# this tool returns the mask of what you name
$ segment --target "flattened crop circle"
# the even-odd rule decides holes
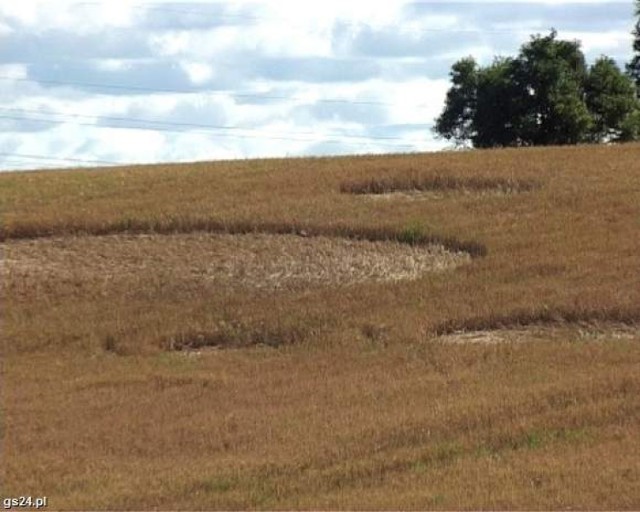
[[[95,280],[131,278],[140,279],[164,276],[168,279],[211,283],[217,286],[273,290],[314,285],[341,286],[370,281],[384,282],[415,279],[428,272],[436,272],[454,268],[471,260],[469,253],[449,251],[440,245],[415,246],[389,241],[367,241],[323,236],[307,237],[293,235],[251,234],[240,235],[196,233],[165,235],[114,235],[83,237],[65,237],[5,242],[5,258],[1,272],[10,279],[37,280],[45,278]]]

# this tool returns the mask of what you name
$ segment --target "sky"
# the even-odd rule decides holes
[[[0,0],[0,171],[136,163],[182,162],[206,160],[433,151],[451,148],[431,132],[434,120],[443,109],[451,65],[461,57],[472,56],[485,65],[498,55],[514,55],[532,34],[547,34],[553,26],[561,39],[580,40],[589,63],[604,53],[624,65],[632,54],[633,1],[428,1],[424,2],[323,0],[319,1],[173,1],[169,2]]]

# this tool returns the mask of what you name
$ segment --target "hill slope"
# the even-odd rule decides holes
[[[640,433],[640,145],[626,145],[363,157],[244,161],[0,175],[3,302],[4,495],[46,494],[54,508],[606,508],[635,508],[640,501],[638,437]]]

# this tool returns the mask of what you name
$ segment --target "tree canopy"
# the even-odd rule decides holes
[[[635,28],[633,32],[634,37],[634,41],[633,45],[634,55],[631,61],[627,66],[627,70],[629,74],[635,82],[637,96],[640,97],[640,0],[636,0],[635,5],[635,13],[638,19],[636,21]]]
[[[635,96],[634,84],[620,70],[613,59],[606,57],[601,57],[593,65],[585,84],[586,103],[593,120],[590,136],[595,141],[611,139],[625,141],[637,138],[638,132],[637,116],[639,112],[637,108],[638,101]]]
[[[533,36],[530,41],[523,45],[515,58],[497,58],[488,66],[481,68],[471,56],[454,63],[451,71],[452,85],[447,94],[444,111],[436,121],[435,130],[439,135],[458,144],[472,143],[476,147],[517,146],[574,144],[580,142],[630,140],[637,138],[640,131],[640,106],[632,79],[623,73],[612,59],[603,56],[589,67],[577,41],[558,40],[556,32],[552,31],[548,36]]]

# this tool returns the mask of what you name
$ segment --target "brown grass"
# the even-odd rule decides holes
[[[636,509],[640,500],[640,348],[638,334],[640,294],[640,148],[638,144],[349,158],[270,160],[0,175],[3,250],[2,303],[3,496],[48,495],[53,509],[568,509]],[[435,177],[453,187],[437,201],[365,201],[341,190],[346,184],[434,182]],[[421,257],[433,263],[432,244],[473,255],[472,261],[443,272],[411,272]],[[473,188],[472,184],[538,184],[506,193],[458,193]],[[213,272],[211,254],[216,260],[227,270]],[[392,280],[393,272],[412,279]]]
[[[396,176],[384,178],[371,178],[367,180],[341,183],[340,188],[341,192],[352,194],[389,194],[395,192],[423,192],[427,191],[438,192],[448,191],[468,193],[475,193],[492,192],[505,194],[531,191],[540,187],[540,183],[532,179],[521,179],[497,177],[479,177],[473,176],[459,177],[446,173],[435,173],[434,175],[415,177],[417,176]]]

